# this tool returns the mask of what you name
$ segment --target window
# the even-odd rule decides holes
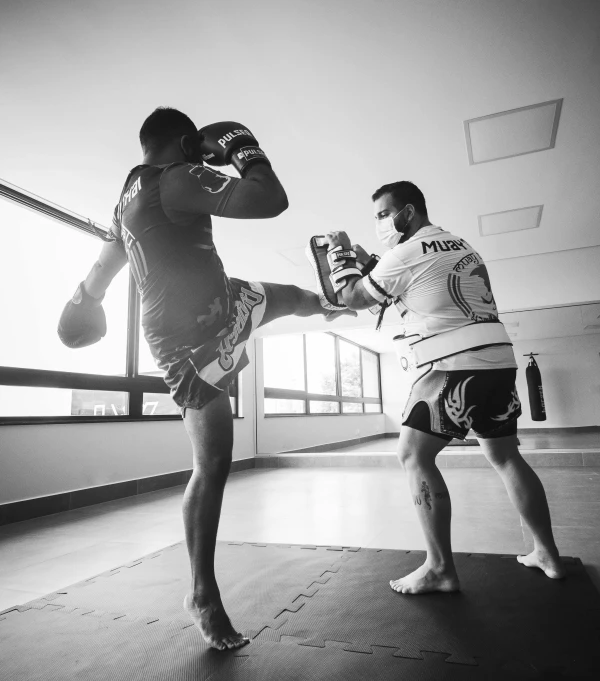
[[[107,334],[100,343],[74,351],[62,345],[56,331],[58,321],[64,307],[98,255],[101,241],[82,232],[59,225],[47,216],[25,210],[16,204],[1,201],[0,208],[0,307],[4,332],[0,336],[0,365],[33,369],[124,376],[126,369],[126,343],[127,329],[128,277],[125,269],[120,272],[107,292],[103,305],[107,318]]]
[[[84,390],[19,386],[4,386],[0,387],[0,414],[5,417],[25,418],[30,417],[63,417],[68,416],[89,417],[124,416],[128,415],[128,396],[127,392]]]
[[[303,337],[294,335],[280,337],[274,336],[264,338],[264,356],[270,358],[264,363],[265,385],[275,388],[285,388],[297,390],[305,390],[304,354]]]
[[[337,389],[335,349],[335,337],[329,334],[321,333],[312,333],[305,336],[306,342],[307,388],[308,392],[330,395],[337,395]]]
[[[102,342],[74,351],[62,345],[56,332],[58,321],[63,308],[97,257],[107,230],[76,214],[0,180],[0,205],[0,307],[6,332],[0,335],[0,424],[50,422],[71,422],[134,419],[180,419],[180,410],[173,402],[141,332],[139,295],[127,267],[119,273],[106,293],[103,304],[107,319],[107,333]],[[238,378],[229,389],[233,415],[241,415]]]
[[[103,301],[108,330],[101,343],[74,351],[63,346],[55,332],[63,308],[97,257],[107,230],[74,213],[0,180],[0,205],[0,308],[2,312],[4,333],[0,335],[0,423],[75,422],[148,418],[159,419],[181,418],[179,411],[170,398],[168,389],[154,365],[147,347],[138,365],[139,296],[126,267],[116,276]],[[237,413],[237,385],[232,399]],[[138,367],[153,374],[139,375]]]
[[[328,415],[375,413],[382,413],[379,374],[379,357],[376,353],[330,333],[312,333],[281,336],[264,337],[263,342],[264,389],[264,415]]]
[[[363,396],[370,398],[380,397],[380,385],[379,362],[378,355],[361,347],[362,379]],[[367,403],[363,404],[365,413],[381,413],[382,409],[381,402],[377,403]]]

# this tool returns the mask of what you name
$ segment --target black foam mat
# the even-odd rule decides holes
[[[235,626],[253,639],[251,643],[240,650],[222,652],[209,649],[181,607],[191,575],[185,545],[179,544],[0,614],[0,678],[15,681],[170,679],[174,681],[237,680],[345,679],[583,679],[600,677],[599,596],[578,559],[564,559],[569,575],[565,581],[548,580],[541,571],[523,568],[513,556],[455,554],[463,591],[455,594],[401,595],[392,591],[388,581],[408,573],[423,562],[424,553],[368,549],[217,542],[216,571],[225,605]]]
[[[305,545],[274,545],[218,542],[215,558],[215,569],[223,602],[234,626],[250,635],[278,616],[300,593],[313,594],[316,588],[312,583],[337,570],[353,549],[337,547],[320,547]],[[182,608],[184,596],[191,591],[191,575],[188,554],[184,543],[179,543],[163,550],[126,564],[32,602],[29,607],[42,608],[49,602],[59,606],[93,609],[111,619],[125,615],[145,621],[166,624],[177,624],[183,628],[190,626],[190,618]]]
[[[279,641],[286,636],[297,637],[307,646],[324,647],[327,640],[343,642],[344,650],[369,653],[375,645],[388,647],[404,658],[422,659],[422,650],[447,654],[446,662],[479,666],[484,659],[499,670],[508,663],[522,670],[542,671],[595,668],[600,678],[600,619],[600,597],[578,558],[563,558],[569,575],[566,580],[550,580],[539,570],[525,568],[512,556],[454,553],[462,591],[450,594],[435,593],[417,596],[396,594],[389,588],[389,580],[406,575],[424,562],[425,553],[367,549],[361,549],[344,568],[313,596],[299,596],[295,605],[302,605],[291,618],[286,612],[276,619],[276,625],[267,627],[256,637],[256,641]]]

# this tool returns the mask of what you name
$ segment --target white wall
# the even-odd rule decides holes
[[[519,428],[555,428],[593,426],[600,426],[600,333],[560,338],[514,342],[514,349],[519,369],[517,375],[517,388],[523,407],[523,414],[519,420]],[[404,378],[394,353],[382,353],[381,358],[382,386],[386,432],[396,432],[400,429],[402,411],[411,387]],[[525,371],[529,358],[522,356],[530,352],[539,353],[536,359],[540,368],[547,415],[547,421],[537,422],[531,420]]]
[[[265,418],[259,413],[258,446],[257,455],[266,455],[331,443],[334,443],[370,435],[381,434],[385,432],[385,418],[383,414],[363,415],[313,416],[275,417]]]
[[[0,504],[35,498],[190,469],[192,465],[191,443],[180,420],[165,422],[158,421],[91,424],[44,424],[0,427]],[[255,451],[254,403],[254,375],[252,364],[242,372],[243,419],[234,420],[234,460],[253,458]]]
[[[384,414],[360,415],[305,416],[279,417],[265,417],[262,398],[257,400],[257,455],[265,455],[341,441],[385,433],[385,418]],[[263,343],[261,338],[257,338],[255,342],[257,395],[264,394],[262,362],[262,351]]]
[[[498,308],[502,313],[514,310],[531,309],[588,302],[600,300],[600,247],[596,246],[499,260],[486,258],[489,247],[487,245],[482,251],[489,274]]]
[[[596,426],[600,426],[600,334],[593,334],[560,338],[515,342],[514,348],[519,368],[517,376],[517,388],[523,407],[523,415],[519,420],[519,428],[546,428]],[[535,358],[540,369],[547,416],[547,421],[535,422],[531,420],[525,371],[529,359],[523,355],[530,352],[539,353]]]

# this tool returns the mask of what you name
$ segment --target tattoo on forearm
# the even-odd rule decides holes
[[[431,501],[431,496],[429,488],[425,480],[422,483],[421,491],[423,494],[425,503],[427,506],[428,510],[432,510]]]
[[[420,495],[417,495],[413,498],[415,506],[416,505],[421,505],[422,502],[421,501]]]

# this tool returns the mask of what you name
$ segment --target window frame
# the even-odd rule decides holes
[[[292,389],[263,387],[263,414],[265,418],[284,418],[355,416],[371,416],[383,414],[383,406],[381,386],[381,369],[380,354],[373,350],[334,333],[328,331],[322,332],[334,337],[335,357],[336,395],[327,395]],[[360,379],[361,397],[342,396],[341,375],[341,366],[339,346],[340,340],[356,346],[359,350]],[[362,351],[375,355],[377,362],[378,388],[379,398],[364,397],[364,381]],[[264,399],[276,399],[299,400],[305,402],[305,413],[264,413]],[[331,413],[310,413],[310,401],[338,402],[340,411]],[[378,412],[365,412],[363,407],[363,412],[343,412],[343,403],[379,404],[382,410]],[[308,368],[306,346],[306,338],[307,334],[303,333],[303,349],[305,386],[308,386]]]
[[[170,394],[170,390],[162,378],[138,373],[140,333],[141,300],[133,276],[129,271],[125,375],[120,376],[85,373],[33,369],[25,367],[12,367],[0,366],[0,387],[9,386],[128,392],[128,415],[118,416],[0,416],[0,425],[29,425],[38,424],[139,422],[154,421],[173,421],[182,419],[181,414],[165,415],[143,415],[144,393]],[[108,229],[67,209],[58,206],[0,179],[0,197],[21,205],[25,208],[85,233],[101,241],[109,241]],[[234,380],[234,418],[243,418],[241,407],[241,387],[238,374]]]

